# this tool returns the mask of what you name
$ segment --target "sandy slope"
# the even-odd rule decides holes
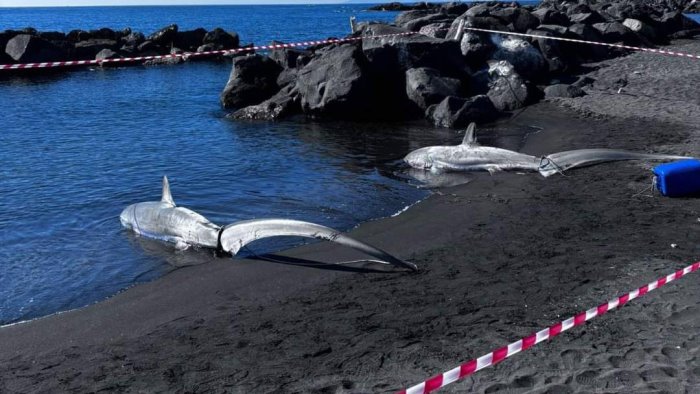
[[[536,174],[480,174],[469,184],[443,190],[398,217],[364,224],[353,234],[418,263],[420,273],[342,272],[256,261],[220,261],[180,270],[158,281],[131,289],[101,304],[29,323],[0,329],[0,392],[54,391],[305,392],[389,392],[413,384],[689,264],[700,257],[700,203],[694,199],[668,199],[648,192],[651,163],[608,163],[545,179]],[[700,392],[700,282],[696,273],[609,314],[449,387],[445,392],[523,393]],[[591,75],[598,80],[585,98],[534,105],[509,122],[544,127],[544,131],[529,138],[524,151],[534,154],[597,146],[669,153],[699,153],[698,109],[700,62],[645,53],[607,62]],[[309,259],[335,260],[349,257],[345,251],[326,244],[295,249],[288,254]],[[604,82],[624,73],[628,79],[622,95]],[[677,50],[700,53],[700,41],[680,43]]]

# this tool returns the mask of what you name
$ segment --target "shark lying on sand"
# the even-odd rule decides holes
[[[545,177],[560,173],[572,168],[588,166],[604,162],[624,160],[667,160],[690,159],[691,157],[673,155],[637,153],[622,150],[604,149],[584,149],[561,152],[539,157],[499,148],[482,146],[476,141],[475,132],[475,123],[470,123],[462,143],[456,146],[433,146],[418,149],[408,154],[403,160],[412,167],[435,172],[452,171],[487,171],[491,173],[507,170],[530,171],[536,171]]]
[[[235,255],[247,244],[259,239],[280,236],[292,236],[321,239],[344,245],[379,259],[380,262],[416,271],[417,267],[412,263],[401,260],[380,249],[356,240],[328,227],[302,221],[283,219],[266,219],[241,221],[222,227],[211,222],[203,216],[189,209],[176,206],[171,194],[168,179],[164,176],[163,181],[162,199],[158,201],[137,203],[130,205],[121,212],[120,219],[122,225],[141,235],[174,243],[180,248],[195,246],[212,248]]]

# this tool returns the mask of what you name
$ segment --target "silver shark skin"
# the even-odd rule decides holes
[[[538,172],[545,177],[576,167],[588,166],[604,162],[624,160],[667,160],[688,159],[692,157],[674,155],[638,153],[621,150],[605,149],[583,149],[556,153],[541,157],[533,156],[509,150],[493,147],[487,147],[479,145],[475,137],[475,124],[471,123],[466,132],[462,144],[455,146],[436,146],[421,148],[409,153],[403,160],[412,167],[433,172],[452,171],[486,171],[493,173],[498,171],[513,170]]]
[[[416,271],[417,265],[399,259],[380,249],[356,240],[328,227],[302,221],[283,219],[266,219],[241,221],[222,227],[211,222],[203,216],[189,209],[176,206],[172,198],[167,177],[163,177],[163,192],[161,201],[136,203],[129,206],[122,211],[120,219],[123,226],[141,235],[174,243],[180,248],[195,246],[216,248],[233,255],[237,254],[248,243],[264,238],[280,236],[293,236],[325,240],[344,245],[379,259],[380,262]]]

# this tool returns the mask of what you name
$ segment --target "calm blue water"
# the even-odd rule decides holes
[[[216,258],[208,251],[175,251],[166,245],[136,237],[120,228],[118,215],[125,206],[135,202],[160,199],[161,175],[168,174],[176,203],[194,209],[220,224],[251,218],[279,216],[308,220],[346,229],[369,219],[389,215],[426,195],[422,191],[393,176],[400,158],[407,152],[423,145],[459,139],[445,130],[442,134],[420,123],[405,125],[371,125],[330,122],[239,123],[226,120],[217,100],[230,72],[229,63],[193,63],[169,67],[82,70],[46,77],[0,79],[0,305],[0,324],[31,318],[94,303],[132,285],[158,277],[179,266],[205,263]],[[127,27],[148,33],[174,22],[184,29],[221,27],[239,32],[242,42],[296,41],[347,34],[350,14],[361,20],[392,20],[395,13],[364,12],[365,5],[243,6],[0,9],[0,30],[31,26],[43,31]],[[289,244],[265,243],[253,246],[258,251],[278,249]]]
[[[426,194],[392,175],[400,158],[411,148],[430,142],[418,136],[434,134],[426,125],[385,126],[328,122],[239,123],[225,119],[217,98],[230,73],[230,63],[197,62],[185,65],[78,71],[47,77],[0,79],[0,323],[8,323],[94,303],[136,283],[157,278],[177,266],[203,263],[215,258],[209,251],[176,251],[164,245],[136,237],[121,229],[117,215],[130,203],[160,199],[161,175],[168,174],[176,203],[198,211],[219,224],[257,217],[287,217],[317,222],[347,230],[362,221],[392,214]],[[394,13],[366,13],[363,6],[330,6],[131,7],[123,8],[3,9],[0,13],[0,30],[30,26],[43,30],[131,26],[135,30],[151,31],[174,22],[185,28],[221,26],[239,33],[243,41],[268,42],[273,39],[296,40],[347,34],[349,14],[358,15],[358,19],[393,19]],[[285,245],[263,243],[252,248],[260,252]]]

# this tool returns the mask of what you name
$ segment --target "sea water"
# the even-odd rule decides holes
[[[430,135],[428,125],[409,126],[297,121],[269,122],[237,122],[226,119],[218,99],[231,71],[230,61],[189,63],[175,66],[82,69],[48,76],[0,78],[0,325],[82,306],[104,299],[136,283],[152,280],[179,266],[204,263],[214,258],[210,253],[193,250],[183,252],[143,240],[122,229],[118,217],[122,209],[132,203],[160,199],[162,175],[168,175],[176,204],[192,208],[220,225],[251,218],[280,217],[306,220],[346,230],[366,220],[390,215],[427,194],[393,175],[402,156],[410,149],[408,134]],[[272,40],[293,41],[348,35],[351,14],[362,20],[393,20],[395,12],[364,12],[365,6],[349,5],[313,6],[96,7],[0,9],[0,30],[33,27],[41,31],[130,27],[148,34],[174,22],[182,29],[221,27],[239,33],[242,43],[264,44]],[[286,243],[262,243],[251,247],[262,253],[290,245]]]

